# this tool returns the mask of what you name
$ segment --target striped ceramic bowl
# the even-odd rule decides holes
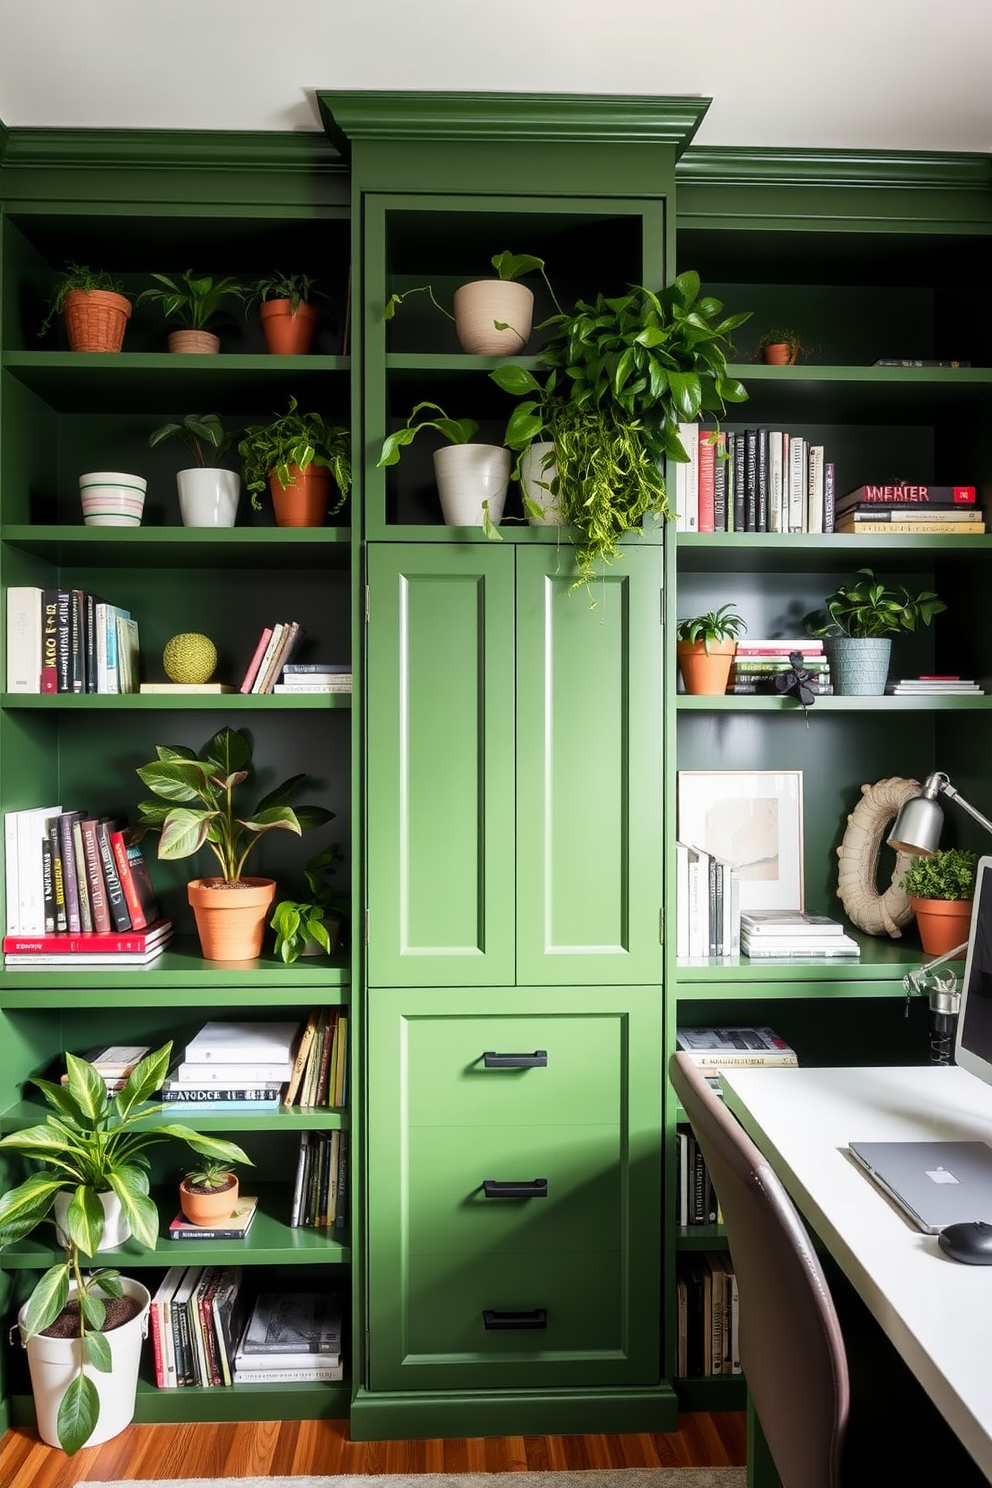
[[[138,526],[141,521],[147,483],[145,478],[131,474],[109,471],[99,471],[80,475],[79,480],[84,523],[88,525],[121,526]]]

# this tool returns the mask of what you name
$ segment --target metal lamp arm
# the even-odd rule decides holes
[[[928,779],[926,784],[929,788],[932,783],[936,784],[937,790],[954,801],[992,835],[992,821],[971,805],[957,790],[951,783],[946,775],[938,772]]]

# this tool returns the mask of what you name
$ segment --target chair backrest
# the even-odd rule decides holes
[[[683,1054],[675,1053],[669,1063],[670,1080],[692,1126],[719,1202],[738,1288],[741,1364],[761,1427],[784,1488],[836,1488],[841,1481],[841,1458],[849,1408],[848,1368],[842,1333],[826,1279],[797,1210],[767,1161],[700,1072]]]

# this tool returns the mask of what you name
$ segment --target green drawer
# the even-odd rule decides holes
[[[472,1128],[469,1137],[460,1129],[417,1126],[409,1132],[409,1222],[410,1254],[479,1255],[505,1249],[518,1252],[616,1250],[621,1242],[621,1133],[617,1121],[611,1126],[571,1126]],[[546,1196],[514,1196],[499,1192],[487,1196],[483,1183],[531,1182],[546,1179]]]
[[[457,1015],[416,1018],[405,1025],[408,1108],[411,1124],[474,1126],[512,1125],[525,1127],[574,1121],[597,1125],[615,1123],[623,1104],[621,1022],[614,1012],[584,1015],[569,1011],[558,1014],[543,1012],[528,1016]],[[547,1054],[545,1067],[487,1066],[486,1053],[501,1058]]]

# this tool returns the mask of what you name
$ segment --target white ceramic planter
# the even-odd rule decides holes
[[[523,351],[530,335],[533,316],[534,296],[531,290],[516,280],[478,280],[461,286],[452,295],[456,333],[463,352],[480,355],[517,355]],[[505,324],[506,329],[498,330],[495,323]]]
[[[101,1251],[115,1249],[122,1245],[132,1234],[128,1221],[124,1217],[118,1196],[113,1191],[105,1191],[98,1196],[104,1211],[104,1227],[103,1236],[100,1246]],[[60,1244],[65,1244],[64,1223],[71,1196],[67,1193],[59,1193],[54,1197],[53,1214]]]
[[[511,459],[509,450],[504,447],[473,443],[447,445],[434,452],[434,468],[445,524],[455,526],[478,527],[484,524],[483,502],[487,502],[490,520],[497,526],[502,516],[507,491]]]
[[[241,476],[235,471],[213,468],[192,468],[177,472],[177,481],[182,522],[187,527],[233,527],[236,519],[241,487]]]
[[[556,475],[556,466],[552,458],[546,465],[545,460],[553,454],[554,446],[552,441],[534,443],[520,458],[520,481],[524,499],[533,502],[542,509],[543,515],[539,517],[527,513],[528,524],[535,526],[560,526],[562,522],[559,497],[548,489]]]
[[[84,1445],[94,1445],[107,1441],[122,1432],[133,1420],[142,1342],[147,1333],[150,1292],[140,1283],[124,1276],[120,1281],[125,1294],[142,1302],[142,1311],[127,1323],[106,1333],[112,1360],[111,1373],[104,1373],[87,1364],[85,1371],[96,1387],[99,1399],[98,1423]],[[39,1434],[47,1444],[58,1447],[57,1420],[59,1407],[66,1390],[78,1373],[81,1349],[81,1339],[61,1339],[38,1335],[25,1345],[27,1353]],[[25,1303],[17,1316],[23,1342]],[[70,1296],[75,1291],[74,1284],[70,1284]]]
[[[100,471],[80,474],[79,483],[84,524],[106,526],[140,526],[147,485],[146,479],[137,475],[110,471]]]

